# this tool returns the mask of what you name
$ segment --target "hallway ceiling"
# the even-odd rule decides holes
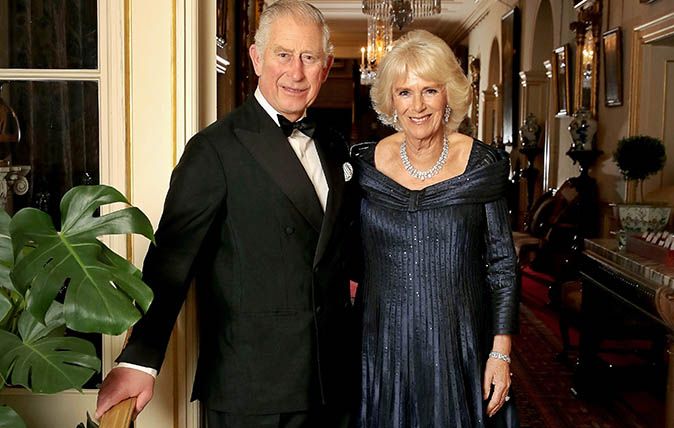
[[[327,19],[331,29],[333,42],[336,56],[343,58],[360,58],[360,47],[366,45],[367,33],[367,17],[362,12],[362,0],[335,1],[325,0],[311,0],[311,2],[323,12]],[[460,39],[464,28],[468,27],[471,21],[475,20],[475,15],[479,14],[478,7],[480,0],[457,0],[453,1],[441,0],[442,13],[433,17],[418,18],[410,25],[404,28],[402,32],[394,31],[394,39],[411,29],[425,29],[443,38],[451,44]],[[483,0],[482,3],[488,3]]]

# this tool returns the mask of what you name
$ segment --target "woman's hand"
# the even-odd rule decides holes
[[[489,396],[492,385],[494,389],[487,407],[487,415],[491,417],[504,405],[506,400],[509,399],[508,394],[511,383],[509,363],[505,361],[489,358],[486,364],[483,388],[483,398],[486,400]]]
[[[508,395],[511,383],[511,377],[510,362],[497,358],[489,357],[486,364],[483,385],[483,400],[488,399],[493,385],[493,391],[486,410],[488,416],[492,417],[505,403],[509,399]],[[511,349],[511,339],[510,335],[495,335],[492,349],[497,354],[504,356],[509,356]]]

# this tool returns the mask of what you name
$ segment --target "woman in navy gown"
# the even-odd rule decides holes
[[[517,426],[517,417],[509,395],[511,335],[516,328],[517,309],[516,264],[505,198],[509,162],[506,154],[456,131],[471,103],[471,87],[451,50],[441,39],[421,29],[405,34],[382,60],[370,95],[381,120],[400,131],[376,143],[364,143],[354,148],[355,165],[363,197],[360,208],[364,271],[360,289],[364,307],[363,337],[361,427],[381,428]]]

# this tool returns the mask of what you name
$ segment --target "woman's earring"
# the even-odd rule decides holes
[[[448,104],[445,108],[444,114],[443,117],[443,121],[446,125],[448,123],[451,115],[452,111],[451,107]]]
[[[397,111],[394,111],[392,117],[392,123],[395,124],[398,122],[398,118]]]

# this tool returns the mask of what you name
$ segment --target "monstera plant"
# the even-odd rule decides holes
[[[49,394],[82,387],[102,366],[90,341],[68,334],[69,330],[86,333],[121,334],[136,322],[148,308],[153,296],[151,290],[141,279],[139,270],[98,240],[100,236],[135,233],[154,240],[151,222],[138,208],[128,207],[102,215],[97,215],[101,206],[113,203],[128,203],[124,196],[111,186],[77,186],[65,194],[60,205],[62,224],[57,231],[49,214],[33,208],[23,208],[11,218],[4,211],[0,211],[0,389],[7,385],[23,387],[33,392]],[[18,428],[26,426],[14,410],[0,405],[0,428]]]

